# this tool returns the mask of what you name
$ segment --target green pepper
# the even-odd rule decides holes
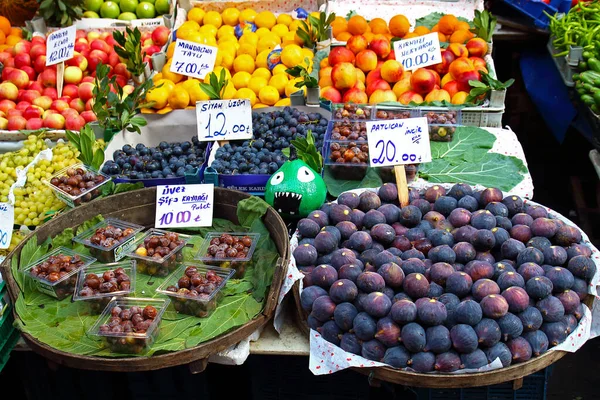
[[[581,82],[598,87],[600,87],[600,73],[595,72],[590,70],[589,70],[579,74],[580,80]]]
[[[595,103],[597,107],[600,107],[600,91],[596,91],[593,96],[594,103]]]
[[[600,111],[599,106],[598,108],[595,104],[590,107],[592,111],[596,114],[600,114]]]
[[[583,85],[583,89],[587,91],[585,92],[591,93],[595,93],[595,92],[600,90],[600,88],[596,87],[596,86],[585,83]]]
[[[588,65],[587,62],[583,61],[580,61],[578,65],[579,69],[583,70],[584,71],[588,69]]]
[[[584,51],[582,54],[582,56],[584,60],[588,60],[588,59],[593,57],[593,53],[589,51]]]
[[[599,60],[596,58],[593,57],[587,60],[590,70],[600,73],[600,60]]]
[[[582,97],[581,95],[581,100],[585,105],[590,106],[594,104],[595,104],[595,102],[593,96],[589,95],[583,95]]]

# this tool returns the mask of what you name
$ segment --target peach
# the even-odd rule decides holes
[[[476,81],[480,81],[481,77],[481,76],[479,72],[475,70],[470,70],[472,71],[467,71],[461,74],[457,79],[458,82],[466,85],[469,81],[473,80]]]
[[[51,98],[53,100],[57,100],[58,98],[58,96],[57,89],[53,87],[48,87],[43,89],[42,94],[43,96],[47,96]]]
[[[427,95],[424,100],[427,102],[441,101],[445,101],[449,102],[451,101],[451,97],[448,92],[442,89],[435,89],[430,92]]]
[[[31,103],[37,106],[42,108],[43,110],[47,110],[51,107],[52,103],[53,102],[51,98],[47,96],[41,96],[37,98]]]
[[[33,118],[27,119],[25,129],[30,130],[38,130],[42,128],[43,126],[43,121],[41,118],[37,117]]]
[[[419,68],[413,72],[410,79],[411,85],[414,91],[420,94],[424,94],[428,93],[433,90],[435,86],[440,84],[439,75],[435,71],[428,69],[423,68]]]
[[[0,130],[7,130],[8,126],[8,120],[6,118],[2,117],[0,117]]]
[[[52,88],[56,87],[57,79],[57,74],[55,70],[50,69],[46,69],[40,74],[40,78],[43,86],[47,88],[52,86]]]
[[[472,61],[464,57],[460,57],[462,58],[458,58],[450,64],[449,71],[454,80],[459,80],[458,78],[464,73],[468,71],[474,71],[474,66]]]
[[[57,113],[53,114],[50,114],[45,117],[43,121],[43,127],[53,129],[59,130],[64,129],[65,125],[65,118],[61,115]]]
[[[0,100],[0,111],[2,111],[5,115],[7,114],[9,110],[14,109],[16,108],[16,104],[14,101],[7,99],[3,99],[5,100]],[[0,86],[1,88],[1,83]]]
[[[373,70],[376,68],[378,59],[377,60],[377,55],[374,51],[370,50],[363,50],[356,55],[356,67],[365,72],[368,72]]]
[[[20,130],[22,130],[26,128],[27,121],[24,117],[17,115],[13,116],[9,116],[8,120],[7,129],[11,131]]]
[[[79,85],[78,92],[79,96],[85,103],[93,97],[93,90],[95,86],[93,83],[89,82],[84,82]]]
[[[374,91],[379,90],[391,90],[389,83],[382,79],[378,79],[380,80],[375,81],[367,86],[366,94],[370,97]]]
[[[326,68],[321,68],[319,72],[319,78],[321,78],[325,76],[331,76],[331,73],[332,67],[324,67]]]
[[[78,67],[81,71],[86,71],[88,66],[88,62],[86,58],[82,55],[80,54],[76,54],[76,55],[65,63],[68,66]]]
[[[371,42],[369,45],[369,49],[373,50],[377,55],[379,57],[383,59],[389,55],[391,51],[391,45],[389,40],[383,36],[377,35]]]
[[[392,90],[385,90],[377,89],[370,95],[369,99],[369,103],[376,104],[376,103],[389,102],[393,102],[397,101],[397,97],[396,96]]]
[[[342,62],[334,65],[331,74],[332,81],[335,88],[340,90],[352,88],[356,84],[357,78],[355,67],[351,63],[347,62]]]
[[[363,71],[357,68],[356,70],[357,74],[357,79],[362,82],[364,83],[366,79],[366,77]]]
[[[46,57],[45,55],[41,55],[34,59],[33,66],[34,70],[39,74],[43,72],[46,68]]]
[[[167,42],[169,38],[170,34],[170,29],[165,26],[160,26],[156,28],[155,28],[151,35],[152,40],[156,45],[161,47],[165,45]]]
[[[460,105],[465,103],[468,96],[468,93],[463,91],[459,91],[453,95],[451,100],[452,104]]]
[[[18,54],[14,57],[15,67],[20,69],[24,66],[31,66],[31,58],[30,54],[26,53],[22,53]]]
[[[69,98],[74,99],[78,97],[78,88],[76,85],[72,84],[65,84],[63,88],[63,94],[64,96],[68,96]]]
[[[29,105],[23,112],[23,117],[27,119],[35,118],[39,118],[42,115],[43,111],[40,107],[33,105]]]
[[[381,75],[384,80],[390,83],[394,83],[399,81],[402,77],[403,73],[403,67],[401,63],[395,60],[387,60],[383,65],[381,69]]]
[[[333,86],[333,82],[331,78],[331,75],[327,75],[322,77],[319,79],[319,85],[320,87]]]
[[[27,88],[30,80],[28,75],[25,71],[18,69],[14,69],[8,73],[6,80],[14,84],[18,89],[22,89]]]
[[[11,82],[4,82],[0,84],[0,99],[7,100],[16,100],[18,96],[18,87]]]
[[[487,54],[488,50],[488,45],[486,41],[481,38],[474,38],[467,41],[466,47],[470,56],[483,57]]]
[[[366,87],[364,83],[360,80],[358,80],[353,88],[357,88],[363,91],[366,91]]]
[[[96,116],[93,112],[93,111],[88,110],[81,113],[80,116],[87,122],[85,123],[89,123],[97,120]]]
[[[431,68],[438,73],[438,74],[443,75],[447,73],[450,65],[456,58],[456,56],[451,51],[447,50],[443,50],[441,53],[442,62],[438,64],[433,65]]]
[[[357,88],[352,88],[345,92],[342,98],[342,103],[347,103],[364,104],[368,103],[368,99],[367,94],[363,91]]]
[[[399,102],[405,105],[407,105],[412,102],[419,104],[423,102],[423,99],[421,95],[413,91],[408,91],[404,93],[398,98]]]
[[[341,103],[342,99],[342,95],[341,94],[338,90],[331,86],[327,86],[322,89],[321,90],[320,97],[324,98],[331,101],[333,103]]]
[[[460,91],[459,86],[459,82],[453,80],[443,85],[442,89],[446,91],[450,96],[452,98],[456,93]]]
[[[452,43],[448,46],[447,50],[452,52],[457,58],[464,57],[468,57],[469,53],[466,46],[462,44],[456,43]]]
[[[376,81],[376,80],[383,79],[381,75],[381,70],[380,68],[376,68],[367,74],[366,80],[365,82],[367,86],[372,83]]]
[[[344,47],[335,47],[332,48],[328,57],[328,61],[330,66],[334,66],[339,63],[345,62],[346,63],[355,63],[355,56],[353,52]]]
[[[70,116],[66,118],[65,123],[65,128],[70,130],[77,131],[81,130],[86,123],[85,119],[79,115],[74,115],[76,116]]]
[[[392,90],[393,90],[395,94],[398,98],[404,93],[411,90],[410,78],[406,79],[401,79],[400,81],[396,82]]]
[[[20,68],[23,71],[28,75],[29,81],[30,83],[36,79],[37,74],[35,70],[30,66],[24,66]]]
[[[367,40],[364,36],[360,35],[354,35],[347,41],[346,48],[353,52],[355,54],[357,54],[362,51],[368,48],[368,44]]]
[[[85,104],[82,100],[78,98],[74,98],[69,102],[69,106],[70,108],[75,110],[79,113],[85,111]]]

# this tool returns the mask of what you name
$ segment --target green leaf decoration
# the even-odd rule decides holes
[[[256,196],[252,196],[243,200],[238,203],[237,214],[240,225],[246,229],[250,229],[255,220],[260,219],[266,212],[269,206],[264,200]]]
[[[329,194],[334,197],[338,197],[342,193],[346,191],[362,188],[375,188],[381,186],[383,182],[376,168],[368,167],[365,177],[361,180],[338,180],[333,176],[329,167],[325,167],[325,170],[323,178],[326,184]]]
[[[78,227],[76,231],[76,235],[78,235],[86,231],[95,225],[104,220],[103,216],[99,214],[91,219],[87,221],[86,221]]]
[[[430,30],[438,23],[439,19],[446,14],[439,12],[434,12],[420,18],[416,19],[415,26],[422,26],[426,27]],[[457,17],[459,21],[468,22],[471,28],[474,28],[473,22],[463,17]]]
[[[455,132],[452,142],[430,142],[432,159],[451,158],[460,158],[467,151],[471,149],[479,151],[482,157],[492,148],[496,140],[496,136],[485,130],[475,127],[458,127]]]
[[[114,190],[114,194],[122,193],[140,189],[144,188],[144,184],[142,182],[139,182],[135,183],[120,183],[116,184]]]
[[[303,161],[312,168],[315,172],[320,173],[323,167],[323,159],[319,149],[317,149],[315,145],[315,141],[311,131],[308,131],[306,138],[300,137],[291,141],[291,145],[295,148],[298,158]]]
[[[67,228],[62,232],[58,235],[53,238],[52,241],[52,248],[62,247],[61,246],[70,248],[72,245],[72,240],[74,236],[73,228]]]

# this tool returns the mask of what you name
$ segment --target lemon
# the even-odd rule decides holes
[[[217,55],[215,59],[215,64],[213,65],[220,66],[222,65],[223,56],[223,53],[218,51],[217,50]]]
[[[222,99],[233,99],[237,92],[234,86],[230,81],[225,88],[222,94]]]
[[[261,77],[266,79],[267,80],[271,78],[271,72],[266,68],[258,68],[253,72],[252,76],[255,77]]]
[[[240,11],[236,8],[227,8],[221,14],[223,22],[227,25],[232,26],[236,26],[239,22]]]
[[[213,25],[205,25],[201,27],[200,27],[199,31],[207,36],[216,37],[216,36],[218,29],[218,28]]]
[[[237,43],[238,41],[236,37],[232,35],[227,35],[218,39],[218,46],[219,48],[222,43],[227,43],[228,45],[224,47],[230,48],[229,42],[230,43]]]
[[[174,82],[170,80],[162,78],[153,83],[155,87],[157,87],[161,86],[167,89],[168,93],[171,93],[175,87],[176,86]]]
[[[162,79],[163,79],[162,74],[160,71],[159,73],[156,73],[152,78],[153,83],[154,81],[154,86],[157,86],[156,83],[157,82]]]
[[[257,97],[255,93],[251,90],[247,88],[240,88],[236,93],[234,97],[236,99],[249,99],[250,101],[251,106],[255,105],[257,101]]]
[[[241,71],[235,73],[232,78],[232,82],[234,85],[236,89],[247,88],[249,82],[252,77],[253,76],[249,73],[245,71]]]
[[[255,61],[256,67],[261,68],[266,68],[268,67],[268,63],[267,59],[270,52],[270,50],[264,50],[258,54]]]
[[[293,22],[293,18],[288,14],[279,14],[281,15],[277,16],[277,22],[278,24],[282,24],[286,26],[288,26]]]
[[[206,101],[210,100],[210,98],[201,88],[198,81],[195,81],[198,83],[194,85],[190,85],[187,89],[190,99],[190,103],[191,105],[195,105],[197,101]]]
[[[149,91],[146,95],[146,100],[149,102],[154,102],[152,108],[159,110],[163,108],[167,105],[169,94],[166,88],[162,87],[160,88],[154,88]]]
[[[222,25],[217,31],[217,35],[215,36],[220,39],[221,37],[231,35],[235,37],[234,27],[227,25]]]
[[[295,44],[291,44],[284,47],[281,53],[281,60],[283,64],[289,68],[291,68],[299,64],[303,61],[303,52],[301,47]]]
[[[167,79],[175,83],[176,83],[180,82],[183,78],[183,76],[179,74],[171,72],[170,70],[171,66],[171,60],[169,60],[163,67],[161,71],[162,75],[164,79]]]
[[[302,48],[303,59],[306,58],[310,59],[308,60],[313,60],[314,56],[314,54],[312,50],[306,48]]]
[[[287,26],[283,24],[276,24],[270,31],[280,37],[284,37],[289,31]]]
[[[259,38],[261,38],[267,34],[271,32],[268,28],[264,27],[260,28],[258,28],[255,33],[257,34]]]
[[[262,88],[261,88],[258,96],[260,100],[263,104],[271,105],[271,106],[275,104],[280,98],[279,93],[276,88],[275,88],[271,86],[266,86]]]
[[[245,54],[250,55],[254,60],[256,57],[256,47],[253,46],[249,44],[241,44],[237,51],[237,56],[239,56]]]
[[[286,74],[287,77],[287,71],[286,73],[287,67],[283,64],[277,64],[272,70],[273,77],[274,76],[278,74]]]
[[[272,76],[268,84],[273,87],[277,90],[280,96],[283,96],[285,93],[285,87],[287,86],[288,82],[287,74],[279,74]]]
[[[193,7],[187,14],[187,20],[196,22],[197,24],[201,24],[203,23],[203,19],[205,15],[205,11],[202,9],[197,7]]]
[[[300,28],[301,26],[301,21],[299,20],[293,20],[293,21],[289,26],[289,30],[294,32]]]
[[[208,11],[204,16],[204,17],[203,21],[204,25],[212,25],[218,28],[222,25],[223,21],[221,16],[218,12],[214,11]]]
[[[287,85],[286,84],[285,93],[287,97],[289,97],[294,93],[298,91],[304,91],[304,93],[306,93],[306,89],[305,87],[301,88],[298,88],[294,85],[298,82],[302,81],[302,79],[300,78],[296,78],[294,79],[289,81]]]
[[[239,39],[239,43],[242,44],[250,44],[254,46],[257,46],[259,40],[259,36],[254,32],[245,32]]]
[[[204,79],[204,83],[210,83],[210,76],[211,74],[215,74],[217,78],[220,78],[221,70],[225,69],[225,78],[230,81],[232,77],[228,69],[227,69],[222,66],[215,66],[214,70],[206,75]]]
[[[221,63],[220,65],[224,67],[228,70],[232,70],[234,61],[235,57],[235,54],[227,53],[223,53]]]
[[[199,32],[192,32],[185,40],[200,44],[207,44],[208,40],[206,36]]]
[[[274,106],[279,107],[283,107],[292,105],[291,104],[291,100],[288,98],[284,98],[282,99],[281,99],[277,102],[276,102]]]
[[[179,29],[197,31],[200,29],[200,23],[197,22],[193,20],[189,20],[185,22],[178,28]]]
[[[270,34],[262,37],[259,41],[257,46],[257,50],[259,53],[265,50],[273,50],[276,46],[280,44],[281,42],[278,36]]]
[[[235,58],[235,59],[233,63],[234,70],[237,72],[241,71],[245,71],[250,73],[254,72],[255,66],[254,62],[254,58],[247,54],[243,54]]]
[[[275,15],[272,12],[268,11],[263,11],[257,14],[254,21],[254,22],[258,28],[265,27],[269,29],[271,29],[277,22]]]
[[[255,18],[257,15],[256,11],[251,8],[249,8],[244,10],[240,13],[238,21],[241,23],[242,22],[254,22]]]
[[[223,53],[224,54],[230,54],[234,56],[236,54],[236,50],[234,46],[230,43],[226,42],[227,43],[219,43],[218,47],[218,51]]]
[[[174,41],[171,43],[170,43],[167,49],[167,58],[169,59],[173,58],[173,56],[175,48],[176,42]]]
[[[262,77],[252,77],[248,84],[248,88],[252,90],[257,96],[263,87],[266,87],[268,83],[267,79],[266,79]]]
[[[188,106],[190,99],[190,97],[187,91],[180,87],[171,92],[168,97],[168,103],[171,108],[176,109],[182,109]]]
[[[291,44],[296,44],[295,37],[295,32],[289,32],[282,37],[282,47],[285,47]]]

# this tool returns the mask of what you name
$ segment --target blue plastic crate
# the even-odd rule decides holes
[[[417,396],[417,400],[545,400],[549,378],[553,367],[551,366],[547,368],[525,377],[524,376],[522,388],[513,391],[513,381],[501,384],[490,386],[461,389],[437,389],[417,388],[413,390]]]
[[[549,24],[549,17],[544,12],[544,11],[550,15],[554,15],[558,12],[566,12],[570,7],[570,1],[567,9],[566,0],[551,0],[549,5],[539,0],[505,0],[506,3],[525,14],[534,20],[535,26],[542,29],[546,29]]]

